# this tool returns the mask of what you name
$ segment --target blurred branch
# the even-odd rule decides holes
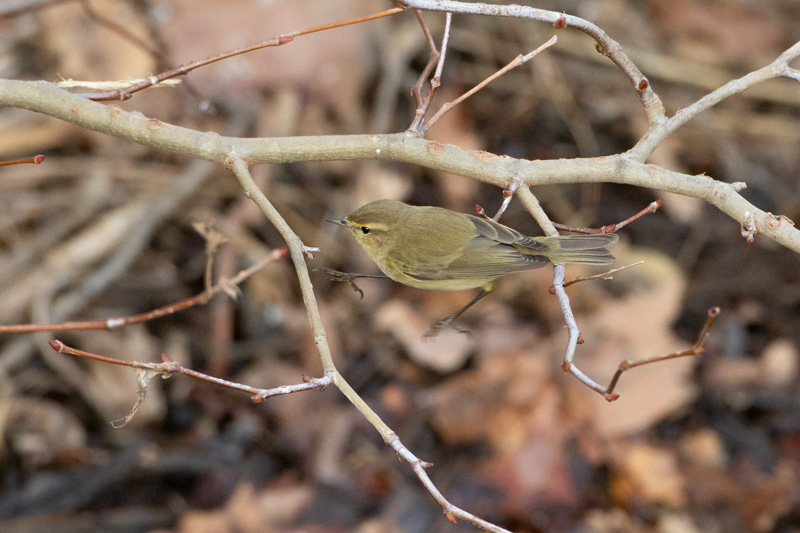
[[[144,313],[125,317],[118,317],[101,320],[65,322],[58,324],[34,324],[0,325],[0,334],[17,334],[50,331],[107,330],[144,322],[179,312],[191,307],[208,303],[215,295],[221,292],[230,292],[234,287],[265,267],[283,257],[286,253],[286,247],[275,250],[260,261],[248,268],[241,271],[231,278],[220,280],[217,284],[197,295]]]

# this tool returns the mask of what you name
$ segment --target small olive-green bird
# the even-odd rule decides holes
[[[491,290],[496,279],[507,274],[538,268],[554,263],[608,264],[615,260],[608,247],[617,241],[616,234],[601,234],[549,237],[528,237],[515,230],[489,219],[458,213],[444,208],[411,206],[395,200],[379,200],[364,205],[343,219],[329,221],[346,227],[365,251],[387,277],[400,283],[421,289],[458,290],[481,288],[482,292],[459,312],[435,325],[434,329],[445,327],[470,306]]]

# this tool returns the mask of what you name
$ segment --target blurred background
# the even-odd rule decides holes
[[[681,351],[694,343],[711,305],[722,309],[701,358],[666,361],[622,376],[619,401],[610,404],[559,369],[567,339],[547,268],[510,277],[460,321],[473,335],[444,332],[434,343],[420,340],[430,323],[463,305],[473,293],[414,290],[385,280],[360,280],[364,297],[316,272],[311,274],[337,365],[347,379],[418,457],[435,464],[428,474],[453,504],[517,532],[800,532],[800,403],[797,366],[800,337],[800,272],[797,255],[760,236],[747,246],[736,222],[702,201],[616,184],[533,188],[551,218],[566,225],[599,226],[623,220],[663,195],[664,207],[621,230],[617,266],[646,261],[607,280],[578,284],[568,289],[585,340],[575,359],[584,372],[605,384],[621,361]],[[0,336],[0,531],[474,532],[468,523],[450,524],[406,464],[401,464],[359,413],[333,388],[250,403],[249,397],[180,376],[151,382],[146,402],[126,428],[114,429],[108,422],[126,416],[136,400],[136,377],[128,369],[56,355],[46,344],[51,339],[116,358],[157,362],[161,352],[195,369],[262,388],[292,384],[322,373],[292,267],[286,258],[246,281],[237,302],[220,295],[206,306],[117,331]],[[283,242],[226,169],[141,147],[22,110],[0,109],[0,159],[46,154],[45,163],[0,169],[0,324],[47,323],[138,314],[203,291],[205,243],[192,224],[211,223],[228,238],[214,262],[215,280],[249,266]],[[119,106],[188,128],[249,137],[403,132],[415,111],[409,93],[429,55],[414,14],[403,15],[303,37],[284,46],[237,57],[194,72],[177,88],[149,89]],[[134,79],[293,30],[377,12],[392,5],[379,0],[119,0],[26,2],[0,3],[0,75],[5,78],[54,81]],[[527,159],[587,157],[624,152],[647,130],[645,115],[628,81],[580,31],[558,30],[558,45],[502,77],[444,117],[426,136],[431,140]],[[768,64],[800,38],[800,1],[601,0],[536,2],[536,6],[585,17],[619,41],[673,113],[730,80]],[[471,213],[476,202],[493,214],[502,201],[501,190],[465,178],[404,164],[341,161],[253,167],[261,188],[307,245],[321,247],[308,266],[378,273],[347,232],[325,222],[376,198],[392,198]],[[776,79],[730,99],[693,120],[664,142],[649,161],[674,171],[748,183],[742,194],[763,210],[800,220],[800,86]],[[457,15],[435,109],[557,33],[551,26],[528,21]],[[531,236],[542,233],[515,200],[501,221]],[[163,55],[160,60],[119,34],[108,21],[121,26]],[[424,15],[439,42],[444,15]],[[568,267],[567,278],[598,273],[598,269]]]

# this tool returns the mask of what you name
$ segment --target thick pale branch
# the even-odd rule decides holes
[[[249,164],[315,161],[376,159],[405,162],[458,174],[505,188],[514,179],[528,185],[612,182],[666,191],[702,199],[714,205],[740,223],[753,221],[758,232],[795,251],[800,253],[800,232],[788,221],[759,209],[742,197],[734,186],[705,176],[694,176],[670,171],[654,165],[643,164],[627,154],[568,160],[521,160],[480,151],[471,151],[405,134],[267,138],[247,139],[220,136],[216,133],[200,132],[176,126],[110,105],[89,101],[71,94],[49,83],[0,80],[0,107],[13,106],[41,113],[100,132],[155,148],[227,165],[229,153],[236,153]]]
[[[397,439],[396,435],[351,387],[336,369],[332,356],[305,260],[305,255],[309,250],[258,187],[251,176],[247,163],[235,152],[231,152],[224,162],[235,174],[247,196],[252,199],[279,232],[287,243],[300,285],[305,307],[308,314],[314,339],[326,376],[330,376],[337,387],[379,432],[387,443]]]

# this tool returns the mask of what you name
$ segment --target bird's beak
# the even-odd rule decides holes
[[[347,223],[345,219],[326,219],[326,221],[332,223],[347,227]]]

